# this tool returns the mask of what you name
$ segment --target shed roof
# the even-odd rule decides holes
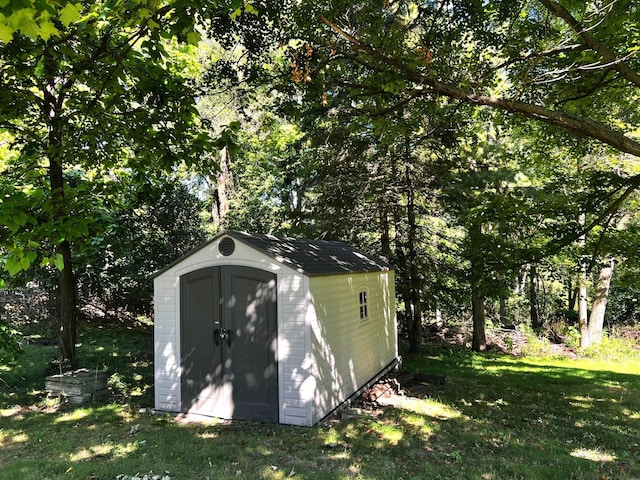
[[[384,271],[393,269],[387,262],[377,257],[366,254],[343,242],[335,241],[300,239],[260,234],[253,234],[231,230],[223,230],[211,239],[172,263],[153,277],[157,276],[196,252],[224,236],[228,236],[246,244],[267,256],[285,265],[309,276]]]

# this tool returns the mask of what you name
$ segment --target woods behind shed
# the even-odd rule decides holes
[[[395,312],[394,271],[386,262],[362,253],[342,242],[303,240],[223,230],[211,240],[165,268],[154,277],[155,333],[155,406],[158,410],[199,414],[221,418],[266,420],[287,424],[311,426],[317,423],[371,380],[395,363],[398,355]]]

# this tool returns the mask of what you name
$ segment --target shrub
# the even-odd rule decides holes
[[[17,336],[18,332],[1,322],[0,323],[0,365],[6,365],[14,362],[22,352],[22,348]]]
[[[534,335],[536,334],[529,333],[525,343],[522,347],[522,355],[526,357],[543,357],[550,356],[551,352],[551,342],[545,337]]]
[[[601,343],[594,344],[584,350],[584,354],[588,357],[601,360],[626,361],[640,361],[640,344],[637,339],[630,336],[617,335],[615,332],[608,335],[603,335]]]

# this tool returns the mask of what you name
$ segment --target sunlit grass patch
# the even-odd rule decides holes
[[[29,441],[29,437],[26,433],[22,432],[17,433],[11,432],[6,432],[0,431],[0,446],[3,447],[10,445],[15,444],[25,443]]]
[[[88,447],[83,447],[79,449],[75,452],[69,455],[69,460],[73,462],[85,461],[89,460],[93,458],[98,458],[105,457],[111,454],[112,450],[114,449],[114,445],[105,444]]]
[[[54,419],[54,423],[58,423],[71,422],[78,421],[87,417],[93,413],[93,409],[85,408],[77,408],[70,412],[65,413]]]
[[[579,448],[572,451],[570,455],[574,457],[592,461],[595,462],[614,462],[617,458],[616,456],[609,453],[603,452],[598,449],[591,449]]]
[[[393,404],[394,407],[406,411],[421,415],[425,415],[438,420],[448,420],[461,417],[460,411],[448,404],[440,401],[429,398],[425,398],[421,399],[408,396],[406,397],[402,397]]]

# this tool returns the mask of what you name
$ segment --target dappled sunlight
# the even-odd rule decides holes
[[[295,476],[295,469],[292,468],[288,470],[280,468],[275,465],[270,465],[264,467],[261,472],[260,478],[272,480],[283,480]]]
[[[25,443],[29,441],[29,436],[23,432],[12,435],[8,433],[3,433],[0,429],[0,446],[4,448],[12,445]]]
[[[20,415],[22,408],[23,407],[17,406],[14,407],[5,409],[0,409],[0,418],[9,418],[14,417]]]
[[[397,426],[392,426],[386,425],[382,428],[376,429],[378,434],[382,440],[392,445],[397,445],[402,440],[404,436],[404,432],[401,428]]]
[[[73,462],[77,462],[90,460],[94,458],[101,458],[107,456],[111,454],[114,447],[113,445],[99,445],[87,448],[84,447],[79,449],[75,452],[69,455],[69,460]]]
[[[54,424],[68,422],[77,421],[85,418],[94,413],[92,409],[85,409],[79,408],[71,412],[66,413],[56,418],[53,422]]]
[[[572,451],[570,455],[574,457],[601,463],[606,462],[613,462],[617,460],[616,456],[609,453],[603,452],[598,449],[591,449],[579,448]]]
[[[121,458],[125,458],[133,454],[138,450],[139,446],[138,441],[134,442],[129,442],[125,444],[121,444],[115,445],[112,449],[110,453],[111,454],[111,458],[116,459]]]
[[[462,413],[455,408],[447,404],[431,399],[420,399],[413,397],[398,397],[397,400],[393,401],[392,406],[403,411],[410,411],[417,414],[427,416],[437,420],[444,421],[462,417]],[[387,404],[391,404],[391,402],[384,402]]]

